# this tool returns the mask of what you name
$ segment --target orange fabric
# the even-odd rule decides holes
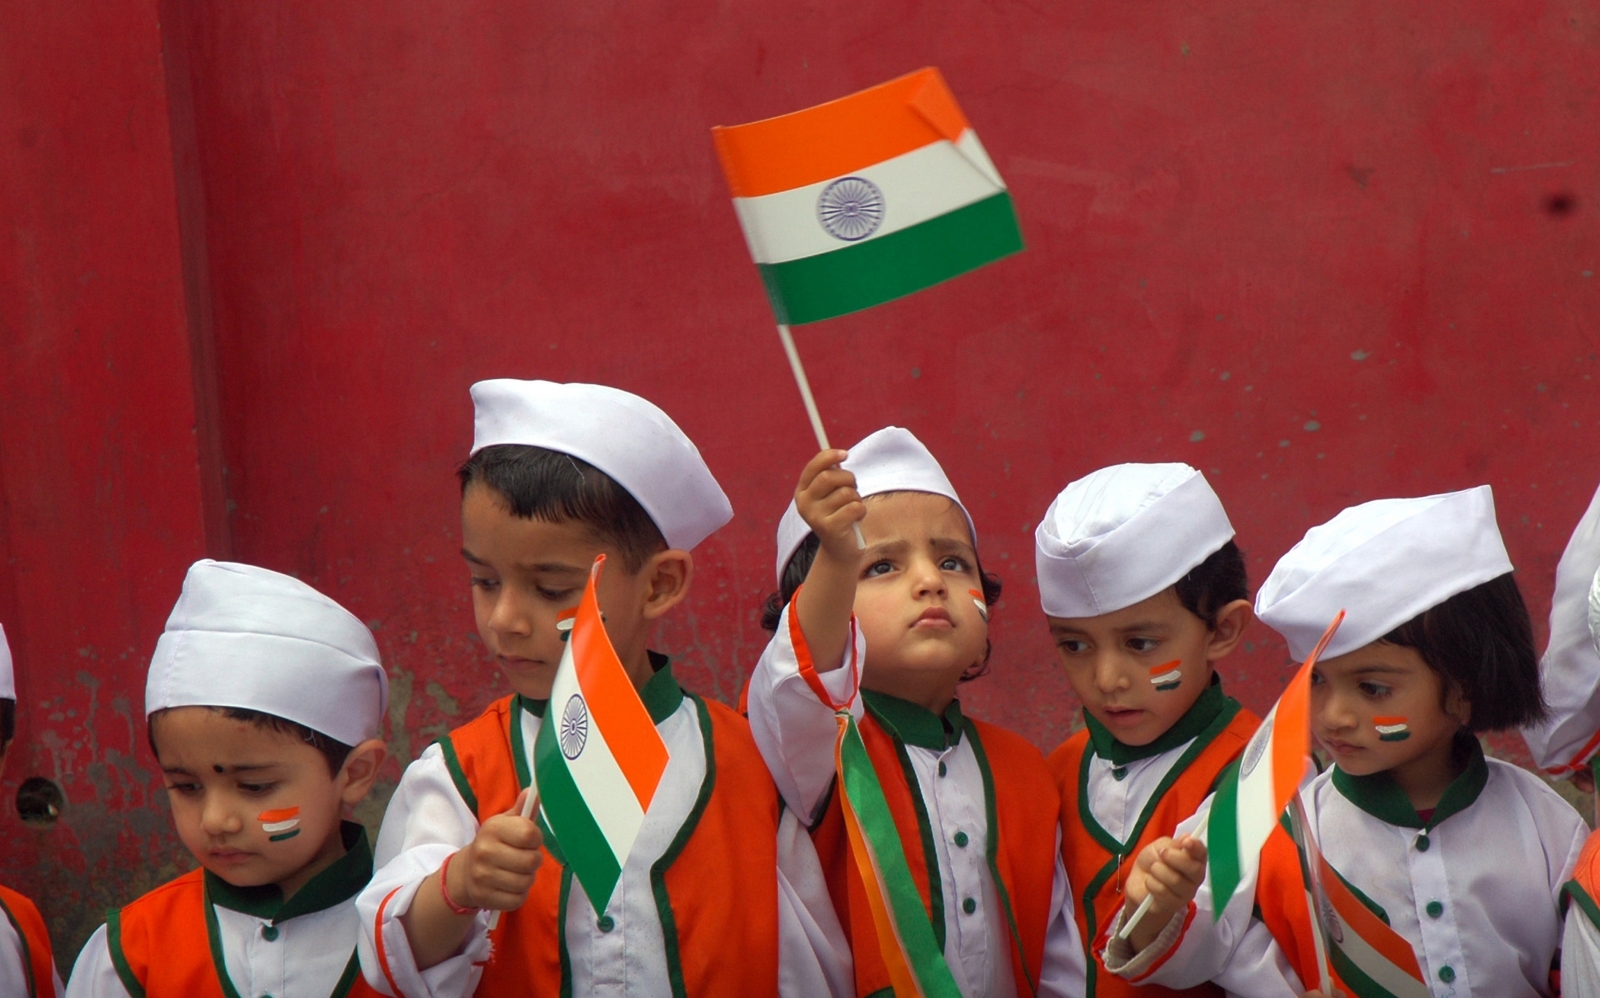
[[[125,961],[150,998],[222,998],[223,992],[210,948],[206,919],[202,871],[197,869],[156,888],[121,910],[119,945]],[[348,994],[353,998],[378,996],[358,972]]]
[[[707,761],[714,780],[711,795],[681,853],[666,870],[664,879],[670,905],[677,946],[685,994],[710,998],[777,994],[778,966],[776,846],[779,805],[777,793],[744,719],[719,703],[706,701],[712,723],[712,758]],[[492,937],[492,954],[477,991],[478,995],[559,994],[561,985],[560,923],[562,867],[547,850],[526,903],[503,916]],[[491,705],[484,714],[449,735],[461,768],[478,799],[478,817],[508,812],[520,790],[510,740],[511,709],[509,696]]]
[[[36,996],[54,998],[54,964],[51,943],[46,925],[36,906],[26,896],[0,885],[0,903],[16,923],[27,945],[30,968]]]
[[[1115,857],[1085,829],[1080,812],[1080,776],[1082,761],[1089,747],[1089,731],[1080,729],[1050,756],[1048,761],[1061,797],[1062,856],[1075,894],[1074,912],[1081,936],[1096,964],[1092,995],[1125,998],[1162,998],[1166,996],[1221,996],[1223,990],[1209,983],[1181,991],[1153,985],[1138,986],[1107,971],[1098,957],[1108,925],[1123,901],[1120,886],[1141,850],[1157,838],[1171,835],[1181,821],[1193,815],[1210,793],[1220,774],[1240,753],[1259,724],[1259,717],[1242,708],[1228,725],[1216,735],[1161,797],[1139,837],[1124,854],[1119,872],[1105,880],[1093,899],[1094,924],[1091,928],[1082,894]]]
[[[1050,899],[1054,876],[1057,796],[1050,775],[1038,750],[1019,735],[980,721],[973,721],[994,782],[996,827],[988,830],[998,843],[995,862],[1005,893],[1009,898],[1022,948],[1009,947],[1018,996],[1033,995],[1040,976],[1046,932],[1051,918]],[[837,785],[813,836],[834,903],[853,948],[857,995],[865,996],[891,986],[868,904],[867,890],[851,858]],[[891,736],[869,713],[858,726],[899,832],[912,876],[931,918],[932,901],[915,800]]]
[[[1590,834],[1577,860],[1571,878],[1591,898],[1600,899],[1600,834]]]
[[[1256,894],[1256,903],[1263,921],[1305,986],[1311,989],[1320,978],[1307,892],[1299,852],[1292,838],[1280,823],[1270,835],[1262,851],[1260,874]],[[1334,986],[1344,994],[1354,994],[1331,970]]]

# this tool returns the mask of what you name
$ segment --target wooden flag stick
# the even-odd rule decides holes
[[[813,429],[820,449],[828,451],[831,447],[821,417],[788,325],[779,323],[777,327],[779,335]],[[859,524],[855,522],[852,526],[859,549],[864,550],[866,546]]]

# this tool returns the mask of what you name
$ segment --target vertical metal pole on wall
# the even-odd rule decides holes
[[[817,440],[820,450],[829,450],[831,447],[804,369],[788,325],[780,323],[777,328],[782,344]],[[859,524],[852,525],[859,549],[865,549],[866,545]]]

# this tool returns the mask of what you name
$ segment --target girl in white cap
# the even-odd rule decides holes
[[[26,896],[0,885],[0,995],[22,998],[53,998],[61,992],[61,983],[55,966],[51,944],[46,925],[36,906]],[[3,772],[6,755],[15,734],[15,713],[16,697],[13,672],[13,662],[3,626],[0,626],[0,772]]]
[[[849,451],[825,450],[807,464],[778,532],[778,591],[763,620],[774,633],[747,688],[752,730],[786,803],[811,826],[853,953],[854,994],[871,996],[891,986],[891,971],[870,912],[870,892],[852,857],[835,770],[836,714],[845,708],[856,721],[932,931],[933,955],[964,996],[1082,995],[1084,963],[1059,850],[1058,797],[1040,752],[1020,736],[963,715],[957,685],[984,670],[989,654],[988,617],[1001,585],[981,569],[971,519],[933,455],[908,431],[890,426],[867,437]]]
[[[1538,777],[1510,764],[1485,757],[1477,735],[1536,722],[1545,715],[1530,621],[1496,525],[1489,487],[1415,499],[1380,500],[1347,509],[1308,535],[1279,561],[1257,596],[1257,615],[1286,639],[1292,657],[1302,662],[1339,610],[1348,615],[1312,671],[1311,732],[1334,765],[1302,788],[1301,799],[1326,861],[1412,948],[1433,995],[1496,998],[1554,995],[1551,976],[1561,937],[1560,896],[1588,830],[1579,815]],[[1259,988],[1232,987],[1241,994],[1292,995],[1316,975],[1314,955],[1293,930],[1310,922],[1295,851],[1264,849],[1256,883],[1247,875],[1216,922],[1204,861],[1208,807],[1180,827],[1178,841],[1158,841],[1142,853],[1128,886],[1123,918],[1149,894],[1153,907],[1125,946],[1113,941],[1104,954],[1107,968],[1136,980],[1181,987],[1214,977],[1234,960],[1253,960],[1262,970]]]
[[[203,560],[192,565],[149,667],[145,704],[149,741],[162,773],[178,836],[200,866],[112,913],[79,954],[67,991],[69,998],[180,998],[271,994],[277,998],[374,995],[359,974],[355,896],[372,874],[372,857],[364,827],[346,818],[371,788],[387,753],[379,736],[386,706],[387,681],[369,628],[332,600],[294,578],[254,566]]]

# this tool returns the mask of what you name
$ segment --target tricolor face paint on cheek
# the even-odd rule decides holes
[[[1410,736],[1409,726],[1406,717],[1374,717],[1373,720],[1380,742],[1397,742],[1407,740]]]
[[[969,590],[969,594],[972,598],[975,605],[982,618],[986,623],[989,619],[989,608],[983,597],[982,591],[978,590]]]
[[[1182,675],[1180,670],[1181,660],[1175,660],[1151,668],[1149,678],[1156,691],[1161,692],[1176,690],[1181,685]]]
[[[261,823],[262,831],[268,834],[270,842],[279,842],[293,838],[299,834],[300,809],[297,805],[293,807],[263,811],[256,818]]]

